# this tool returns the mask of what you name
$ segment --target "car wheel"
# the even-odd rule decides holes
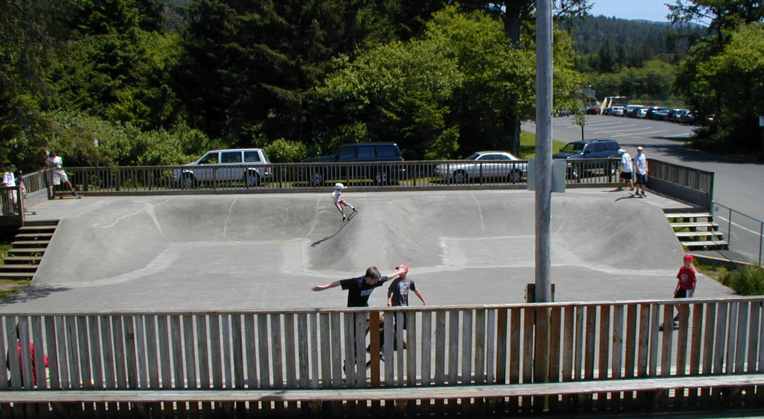
[[[185,189],[190,189],[194,187],[195,181],[193,174],[189,173],[187,173],[183,175],[182,180],[182,187]]]
[[[245,184],[249,187],[256,187],[260,185],[260,175],[255,171],[248,171],[245,175]]]
[[[509,178],[511,183],[520,183],[522,179],[522,172],[519,170],[514,170],[510,172]]]
[[[468,175],[463,170],[459,170],[453,173],[454,184],[455,183],[467,183],[468,179]]]
[[[316,187],[321,186],[324,182],[324,176],[319,173],[314,173],[310,180],[310,185]]]
[[[386,173],[382,171],[378,172],[377,172],[374,178],[375,180],[375,184],[380,185],[386,185],[388,182],[388,177]]]

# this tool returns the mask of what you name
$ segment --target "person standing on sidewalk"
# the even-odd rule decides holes
[[[643,146],[637,146],[637,154],[634,160],[635,165],[636,179],[636,196],[640,196],[644,198],[646,197],[645,188],[647,183],[648,171],[648,166]]]
[[[621,172],[620,176],[624,184],[628,186],[632,192],[634,191],[633,178],[633,166],[632,159],[628,152],[621,148],[617,151],[621,159]],[[618,189],[623,191],[623,185]]]

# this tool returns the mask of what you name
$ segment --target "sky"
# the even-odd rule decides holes
[[[609,17],[613,16],[626,19],[638,19],[656,21],[667,21],[666,17],[669,12],[665,4],[675,2],[671,0],[591,0],[593,6],[590,13],[595,16],[600,15],[604,15]]]

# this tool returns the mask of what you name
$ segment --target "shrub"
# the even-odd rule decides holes
[[[741,295],[764,295],[764,268],[750,266],[744,268],[728,272],[723,272],[720,277],[720,282],[725,285],[733,289],[737,293]]]
[[[296,162],[304,160],[307,154],[306,146],[302,142],[296,141],[291,141],[281,138],[280,138],[264,147],[264,149],[268,157],[272,162],[279,163]]]

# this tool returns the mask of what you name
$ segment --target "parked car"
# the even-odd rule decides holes
[[[377,185],[397,183],[405,177],[405,168],[401,165],[382,164],[376,165],[363,164],[356,166],[343,165],[337,166],[316,166],[312,174],[310,184],[317,187],[327,181],[358,179],[370,179]],[[355,162],[362,163],[377,162],[382,163],[398,162],[403,161],[398,145],[394,143],[381,143],[372,143],[348,144],[340,146],[336,153],[326,156],[319,157],[312,161],[328,162],[351,163]]]
[[[593,115],[598,115],[601,113],[601,109],[599,106],[595,105],[593,106],[591,106],[586,109],[586,114]]]
[[[693,124],[696,122],[696,118],[695,114],[690,111],[689,111],[679,116],[678,122],[685,124]]]
[[[636,111],[635,116],[637,118],[641,119],[645,119],[647,118],[648,108],[646,107],[642,107]]]
[[[625,114],[625,108],[622,106],[614,106],[610,108],[609,109],[608,115],[617,116],[624,116]]]
[[[687,109],[673,109],[669,112],[668,119],[669,120],[673,122],[684,122],[685,117],[691,112]]]
[[[241,180],[248,186],[258,186],[264,180],[272,176],[271,164],[264,150],[260,148],[253,148],[249,149],[232,149],[210,150],[197,160],[173,171],[174,179],[184,187],[188,188],[199,182],[237,181]]]
[[[667,120],[670,111],[666,108],[657,107],[653,107],[648,110],[647,114],[647,118],[649,119],[663,121]]]
[[[638,112],[644,107],[640,105],[627,105],[625,108],[625,116],[632,117],[637,117]]]
[[[602,158],[608,158],[617,157],[620,146],[616,140],[610,139],[590,139],[592,140],[577,141],[571,142],[566,145],[553,157],[557,159],[579,159]]]
[[[435,174],[446,182],[461,183],[465,183],[474,180],[492,180],[508,181],[512,183],[518,183],[527,177],[527,163],[519,159],[510,153],[501,151],[480,151],[474,153],[466,158],[464,162],[459,162],[439,164],[435,168]]]

